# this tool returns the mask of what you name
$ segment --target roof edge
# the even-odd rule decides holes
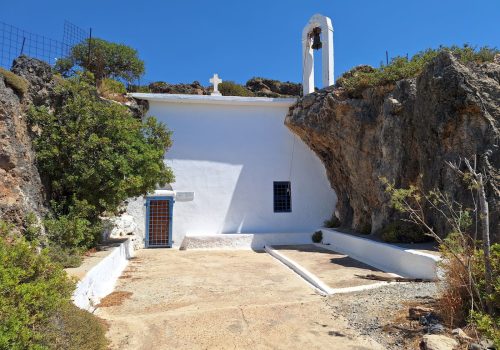
[[[266,106],[289,107],[293,105],[297,100],[297,98],[279,98],[257,97],[225,96],[201,95],[175,94],[142,93],[130,93],[127,95],[137,99],[150,101],[177,104],[202,104],[225,105],[237,105],[260,106]]]

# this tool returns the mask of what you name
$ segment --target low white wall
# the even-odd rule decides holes
[[[323,235],[323,244],[318,245],[324,248],[345,254],[357,260],[384,271],[397,274],[403,277],[412,278],[430,279],[434,280],[438,278],[437,262],[441,259],[439,257],[429,254],[410,249],[406,249],[392,245],[338,232],[330,229],[322,229]]]
[[[280,261],[291,269],[300,276],[307,282],[313,286],[320,294],[327,295],[331,294],[329,286],[328,286],[316,276],[300,265],[291,259],[282,254],[269,245],[265,245],[265,251],[272,256]]]
[[[183,240],[180,249],[246,249],[263,250],[266,245],[284,245],[309,244],[312,242],[311,237],[312,233],[306,232],[308,233],[261,233],[239,234],[227,234],[205,235],[186,235]]]
[[[257,233],[253,234],[252,249],[263,249],[267,245],[288,245],[307,244],[311,244],[312,240],[312,236],[313,232],[307,232],[303,233]]]
[[[82,279],[78,282],[72,298],[75,305],[82,309],[93,311],[102,298],[109,294],[113,291],[117,280],[127,265],[129,259],[134,256],[133,245],[129,238],[117,247],[113,248],[109,254],[96,265],[90,269]]]
[[[290,268],[312,286],[315,290],[321,294],[326,295],[340,294],[372,289],[388,285],[390,282],[379,282],[370,284],[351,287],[337,288],[332,288],[327,285],[318,277],[292,259],[276,250],[271,246],[266,245],[265,250],[272,256]]]

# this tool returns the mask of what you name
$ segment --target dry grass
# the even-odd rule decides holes
[[[6,85],[10,87],[21,97],[25,95],[27,93],[29,84],[27,80],[9,71],[2,68],[0,68],[0,76],[3,76],[5,81]]]
[[[104,350],[108,348],[109,343],[105,336],[106,331],[110,328],[108,322],[84,310],[82,310],[69,302],[67,305],[63,307],[47,326],[44,330],[44,342],[46,346],[42,348],[76,350]]]
[[[467,290],[467,285],[469,284],[467,271],[464,268],[456,259],[449,259],[444,266],[445,270],[445,279],[443,282],[444,287],[437,304],[437,308],[441,317],[447,326],[452,327],[461,327],[465,325],[467,316],[464,311],[467,309],[466,301],[469,300],[469,294]]]
[[[122,305],[125,300],[130,298],[133,294],[132,292],[120,291],[115,291],[110,294],[101,300],[100,305],[99,303],[98,307],[109,307]]]

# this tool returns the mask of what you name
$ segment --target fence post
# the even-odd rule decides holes
[[[21,46],[20,56],[23,55],[23,52],[25,44],[26,37],[23,37],[22,48]]]
[[[89,38],[88,51],[88,65],[90,65],[91,49],[92,32],[92,28],[90,28]]]

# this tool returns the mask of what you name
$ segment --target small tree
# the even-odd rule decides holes
[[[55,70],[65,76],[70,75],[72,70],[77,66],[81,67],[93,73],[98,85],[104,78],[122,79],[129,82],[142,76],[145,70],[143,61],[139,58],[136,50],[126,45],[109,42],[105,40],[96,38],[92,38],[84,41],[74,46],[71,50],[70,56],[67,58],[59,59],[56,63]]]
[[[467,158],[463,160],[467,168],[467,171],[460,170],[460,165],[448,163],[449,166],[469,182],[470,189],[477,191],[479,206],[479,217],[481,224],[483,253],[485,273],[485,287],[487,295],[492,295],[493,291],[492,272],[490,245],[489,222],[489,209],[485,191],[485,187],[483,174],[476,169],[476,161],[473,167]],[[486,303],[489,315],[493,313],[493,307],[491,304],[490,298],[486,298]]]
[[[49,236],[54,233],[53,241],[69,246],[74,245],[86,246],[91,245],[96,231],[92,225],[97,224],[99,215],[106,211],[113,212],[123,200],[150,192],[160,185],[173,181],[172,170],[164,165],[164,154],[171,145],[170,132],[165,126],[151,116],[142,122],[133,116],[127,108],[116,103],[104,102],[98,97],[96,89],[86,75],[78,76],[62,81],[58,89],[58,102],[53,111],[43,107],[30,109],[29,119],[33,129],[38,131],[34,139],[38,168],[48,186],[52,207],[59,222],[49,222]]]
[[[399,189],[385,179],[381,179],[386,184],[386,191],[391,195],[391,203],[395,209],[407,215],[407,220],[424,228],[427,234],[438,242],[443,256],[442,266],[444,274],[443,282],[444,290],[440,300],[442,313],[446,315],[451,325],[461,326],[460,322],[467,321],[475,323],[478,329],[493,339],[496,345],[500,346],[500,278],[500,245],[496,244],[491,247],[489,237],[489,220],[488,205],[485,193],[485,176],[465,158],[465,170],[461,170],[460,164],[446,163],[460,175],[471,191],[474,207],[469,209],[453,199],[448,195],[437,189],[424,193],[414,186],[404,189]],[[433,227],[426,219],[425,211],[428,209],[436,211],[448,224],[451,229],[447,237],[443,238],[436,234]],[[477,249],[477,230],[480,226],[482,233],[482,249]],[[476,221],[476,232],[472,232],[474,217]]]

